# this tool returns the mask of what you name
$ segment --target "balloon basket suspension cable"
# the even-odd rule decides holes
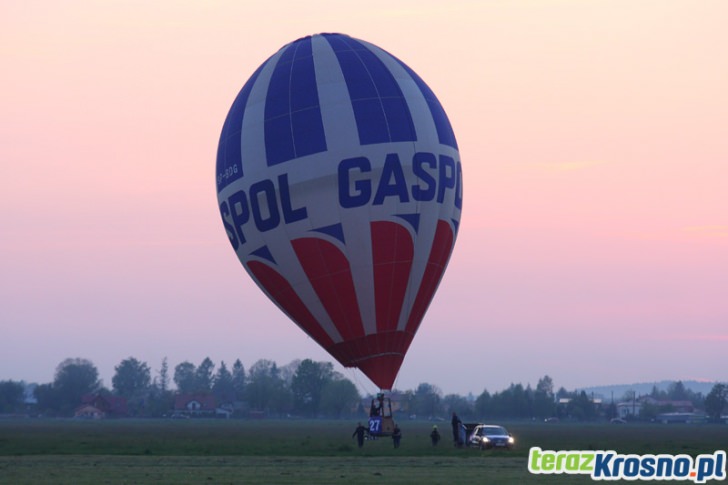
[[[375,395],[369,388],[369,386],[364,383],[360,380],[357,372],[355,368],[351,367],[352,368],[346,368],[349,372],[354,381],[358,388],[362,389],[369,395]]]
[[[399,376],[399,372],[395,377],[395,378],[392,384],[392,388],[390,391],[390,395],[397,387],[397,383]]]

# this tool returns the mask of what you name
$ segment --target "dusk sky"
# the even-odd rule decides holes
[[[218,211],[214,176],[218,138],[232,101],[254,70],[280,47],[300,37],[321,32],[341,32],[383,47],[413,68],[439,97],[457,137],[463,167],[464,205],[458,239],[446,274],[403,364],[395,388],[414,389],[421,381],[435,384],[446,394],[504,390],[510,383],[534,384],[546,373],[564,388],[683,379],[728,380],[728,28],[728,1],[687,0],[329,1],[2,1],[0,11],[0,379],[52,382],[56,365],[69,356],[92,360],[108,388],[116,365],[131,356],[148,363],[155,376],[165,356],[171,368],[183,361],[242,361],[246,368],[262,357],[284,365],[295,359],[333,360],[268,300],[240,265],[223,228]],[[364,392],[377,390],[365,375],[335,366]]]

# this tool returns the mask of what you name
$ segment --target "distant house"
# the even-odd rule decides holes
[[[635,417],[639,416],[642,408],[642,403],[639,401],[634,400],[628,401],[620,402],[616,404],[617,413],[619,418]]]
[[[90,419],[115,418],[124,417],[128,416],[127,400],[123,397],[96,393],[92,394],[84,395],[81,400],[81,405],[74,411],[74,417]]]
[[[94,419],[101,419],[105,417],[105,413],[98,408],[92,405],[83,405],[75,410],[74,416],[75,418]]]
[[[188,415],[189,416],[214,416],[217,408],[217,403],[214,396],[211,394],[176,394],[174,401],[174,412]]]

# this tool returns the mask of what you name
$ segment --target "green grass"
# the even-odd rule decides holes
[[[406,483],[429,484],[462,483],[473,480],[503,483],[591,483],[588,476],[531,476],[527,469],[528,450],[532,446],[556,450],[612,449],[620,453],[684,453],[692,455],[710,453],[728,446],[728,425],[624,425],[520,422],[504,423],[516,437],[517,449],[511,452],[453,448],[449,440],[448,423],[440,424],[443,440],[435,449],[429,443],[430,422],[401,421],[403,436],[401,448],[394,450],[390,439],[368,440],[360,450],[351,436],[356,423],[347,421],[221,420],[128,420],[108,421],[28,420],[0,421],[0,483],[18,484],[69,483],[261,483]]]
[[[11,458],[0,458],[0,483],[17,484],[118,484],[122,483],[143,484],[200,484],[204,483],[225,484],[327,484],[331,483],[362,484],[444,484],[465,483],[476,480],[480,483],[509,484],[532,483],[565,483],[562,476],[535,477],[528,474],[524,459],[504,457],[496,463],[487,463],[481,459],[473,459],[406,457],[298,457],[133,457],[100,455],[102,456],[42,456]],[[569,483],[580,484],[592,482],[588,477],[570,477]]]

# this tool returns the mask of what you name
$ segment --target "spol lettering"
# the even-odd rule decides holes
[[[290,190],[287,173],[277,176],[277,187],[272,180],[266,179],[252,184],[249,189],[249,196],[242,190],[237,191],[220,204],[220,211],[225,229],[232,245],[235,250],[246,241],[243,231],[243,226],[249,222],[252,215],[255,226],[261,233],[275,228],[283,221],[287,224],[308,218],[306,207],[293,207],[290,194]]]
[[[416,183],[407,184],[404,168],[397,153],[387,154],[380,174],[376,174],[369,159],[363,156],[345,159],[340,162],[337,169],[338,189],[338,200],[340,207],[347,209],[369,205],[382,205],[387,198],[394,197],[400,202],[418,201],[443,203],[448,191],[454,191],[454,204],[458,209],[462,209],[462,164],[449,156],[417,151],[413,156],[411,169]],[[306,219],[308,215],[307,206],[292,201],[288,175],[283,173],[274,180],[266,179],[251,184],[247,193],[242,190],[236,191],[219,205],[223,223],[233,248],[237,250],[246,240],[243,228],[252,220],[259,233],[274,229],[282,223],[287,224]]]

